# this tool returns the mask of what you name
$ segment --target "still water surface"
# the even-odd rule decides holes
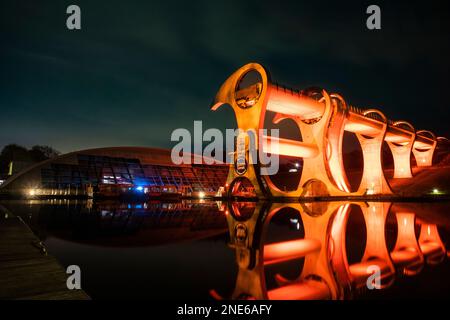
[[[294,299],[373,299],[448,297],[450,292],[450,266],[447,252],[450,248],[450,203],[317,202],[313,203],[197,202],[164,203],[156,202],[133,204],[114,202],[99,202],[48,200],[44,201],[10,201],[0,203],[1,214],[20,215],[43,241],[49,253],[57,258],[63,266],[79,265],[82,273],[82,288],[94,299],[200,299],[204,300],[221,298]],[[379,271],[379,277],[368,283],[368,279],[375,271]],[[369,290],[368,286],[381,288]]]

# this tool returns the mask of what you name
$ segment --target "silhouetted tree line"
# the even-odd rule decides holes
[[[5,146],[2,150],[0,154],[0,173],[4,174],[8,172],[10,162],[20,162],[34,164],[57,156],[61,153],[49,146],[42,145],[38,145],[34,146],[29,149],[19,145],[15,144],[10,144]]]

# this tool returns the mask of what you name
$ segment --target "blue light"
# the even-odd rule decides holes
[[[142,186],[138,186],[137,188],[136,186],[136,191],[142,192],[144,189]]]

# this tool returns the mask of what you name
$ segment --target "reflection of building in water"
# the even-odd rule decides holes
[[[341,202],[323,203],[319,206],[300,203],[246,203],[242,202],[229,204],[227,218],[230,235],[230,246],[234,249],[238,268],[238,275],[231,299],[296,299],[345,299],[361,293],[373,286],[383,289],[390,286],[394,283],[396,276],[410,276],[419,273],[426,263],[431,266],[445,259],[446,251],[435,225],[416,221],[414,213],[395,212],[397,224],[397,233],[395,245],[392,250],[388,249],[386,238],[386,222],[391,207],[390,203],[374,202],[353,204]],[[364,250],[358,261],[349,261],[348,232],[348,220],[357,208],[362,214],[365,229]],[[271,241],[271,230],[269,226],[283,216],[287,217],[290,224],[294,224],[301,231],[292,238],[275,241]],[[282,265],[286,264],[299,270],[294,276]],[[218,292],[212,290],[211,294],[217,298],[222,298]],[[420,236],[416,237],[415,226],[420,227]],[[374,272],[379,272],[379,277],[374,277]],[[275,273],[271,271],[272,267],[276,269]],[[359,229],[364,230],[363,226],[359,225]]]
[[[86,207],[86,202],[61,200],[48,200],[44,201],[35,201],[31,204],[9,204],[7,209],[17,215],[21,215],[24,219],[43,238],[50,236],[77,242],[103,246],[142,246],[164,244],[174,242],[206,238],[225,234],[227,229],[225,215],[217,209],[217,205],[191,202],[165,203],[156,202],[137,204],[131,204],[111,202],[99,202]]]
[[[60,196],[79,196],[87,193],[86,188],[91,185],[96,191],[102,191],[107,195],[116,195],[121,192],[125,192],[130,189],[137,192],[147,192],[162,193],[171,191],[181,193],[185,195],[214,194],[224,185],[227,177],[228,167],[224,165],[214,165],[196,164],[176,165],[172,163],[170,150],[150,148],[125,147],[86,150],[67,154],[38,164],[27,169],[10,178],[2,185],[1,192],[12,195],[29,196],[49,195]],[[200,161],[199,156],[191,157]]]

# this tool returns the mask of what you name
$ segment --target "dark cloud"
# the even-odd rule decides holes
[[[1,114],[0,145],[12,142],[27,144],[49,144],[63,151],[101,146],[126,145],[170,146],[170,133],[177,127],[191,127],[194,120],[203,119],[207,127],[225,128],[235,126],[232,112],[211,113],[208,107],[218,87],[233,70],[250,61],[257,61],[266,65],[278,82],[297,87],[317,85],[339,92],[354,106],[381,108],[390,118],[411,120],[417,129],[429,128],[442,135],[449,135],[447,122],[449,118],[447,91],[449,84],[448,2],[378,2],[382,10],[382,31],[369,31],[365,28],[366,8],[371,2],[275,1],[3,1],[1,5],[0,102]],[[68,31],[65,27],[65,8],[74,2],[82,8],[82,31]]]

